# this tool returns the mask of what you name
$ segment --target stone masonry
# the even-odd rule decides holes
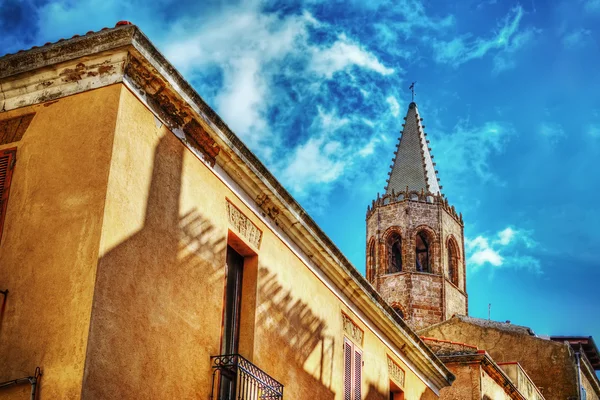
[[[367,212],[367,278],[389,304],[416,330],[444,321],[455,314],[466,315],[468,311],[465,272],[463,223],[462,218],[440,193],[441,186],[431,179],[434,165],[415,103],[411,103],[397,151],[398,158],[394,159],[385,195],[374,200]],[[420,159],[421,174],[412,165],[410,174],[401,174],[410,168],[400,157],[410,156],[412,161]],[[393,246],[398,246],[400,251],[394,252]]]

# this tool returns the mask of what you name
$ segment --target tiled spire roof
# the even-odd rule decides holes
[[[421,124],[422,120],[419,115],[416,103],[412,102],[409,106],[405,121],[404,128],[400,137],[391,168],[389,179],[385,189],[387,194],[394,192],[398,193],[406,190],[407,186],[410,191],[419,191],[429,192],[437,195],[441,195],[441,189],[435,168],[435,166],[424,130],[425,126]]]

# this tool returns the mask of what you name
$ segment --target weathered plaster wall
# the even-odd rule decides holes
[[[72,399],[80,396],[99,245],[112,142],[120,93],[119,85],[104,88],[46,103],[0,114],[0,120],[35,111],[35,117],[19,142],[2,145],[0,149],[17,147],[17,161],[13,175],[2,241],[0,245],[0,290],[9,289],[9,294],[0,316],[0,382],[32,375],[37,365],[43,369],[39,399]],[[29,384],[0,392],[1,398],[28,399]]]
[[[542,393],[546,399],[566,399],[577,394],[574,358],[571,353],[568,345],[524,334],[517,330],[511,332],[508,328],[504,330],[467,323],[453,317],[445,323],[420,331],[420,334],[429,337],[471,344],[487,351],[495,362],[509,362],[518,361],[526,372]]]
[[[581,378],[582,385],[586,392],[586,400],[596,400],[600,399],[600,397],[596,390],[594,388],[590,381],[590,379],[582,370]]]
[[[513,383],[521,393],[527,400],[542,400],[543,398],[541,394],[537,389],[535,385],[529,378],[517,362],[504,364],[499,365],[500,367],[507,375]]]
[[[487,372],[482,371],[481,376],[481,395],[483,400],[510,400],[511,396],[508,395],[503,387],[498,384],[493,378],[489,376]]]
[[[364,332],[363,392],[376,397],[386,395],[389,383],[386,373],[388,348],[308,268],[236,195],[148,111],[127,88],[123,88],[113,151],[104,220],[83,391],[83,398],[125,399],[130,398],[208,398],[211,386],[210,356],[219,354],[220,345],[226,247],[229,227],[226,206],[227,198],[264,233],[256,256],[246,263],[244,268],[256,268],[255,285],[244,283],[242,306],[249,310],[254,302],[254,323],[242,322],[242,340],[240,352],[284,385],[286,398],[303,399],[342,399],[343,370],[342,347],[343,340],[342,311],[346,312]],[[406,372],[407,399],[430,399],[434,394],[398,359],[399,364]]]
[[[481,400],[481,379],[479,375],[483,373],[481,370],[480,365],[475,363],[471,364],[453,363],[445,364],[451,372],[455,375],[456,379],[450,387],[443,388],[440,393],[440,400]]]
[[[445,310],[445,319],[449,319],[454,315],[466,315],[466,298],[465,294],[461,291],[448,280],[444,280],[445,290],[444,292],[446,305]]]

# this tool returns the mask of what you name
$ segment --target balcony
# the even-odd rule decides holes
[[[213,370],[213,378],[211,394],[210,400],[278,400],[283,399],[283,385],[277,381],[243,357],[237,354],[211,356],[211,362]]]

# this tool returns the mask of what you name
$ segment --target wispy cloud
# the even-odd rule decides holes
[[[589,124],[586,130],[587,135],[592,138],[596,139],[600,139],[600,124]]]
[[[389,104],[390,110],[390,111],[394,117],[398,117],[400,110],[400,106],[398,102],[394,96],[388,96],[385,101]]]
[[[391,75],[396,70],[387,67],[380,62],[375,55],[366,50],[358,43],[348,38],[345,34],[341,34],[335,42],[330,46],[325,48],[317,47],[312,47],[311,52],[312,52],[311,69],[326,78],[331,79],[336,72],[345,70],[354,66],[361,68],[368,69],[383,75]]]
[[[581,28],[569,32],[564,34],[561,40],[565,48],[572,49],[584,47],[590,40],[592,36],[592,32],[588,29]]]
[[[480,126],[472,126],[465,120],[461,120],[454,128],[450,134],[436,135],[433,147],[434,154],[440,165],[444,165],[443,173],[444,181],[450,180],[457,187],[463,183],[466,179],[471,180],[475,177],[482,181],[492,180],[496,178],[490,167],[489,162],[491,155],[501,153],[506,144],[515,133],[513,126],[509,123],[498,121],[489,121]]]
[[[474,37],[470,34],[466,34],[449,40],[434,40],[432,44],[434,52],[434,59],[439,63],[447,64],[457,67],[464,63],[474,59],[479,59],[491,52],[497,53],[494,60],[494,71],[497,72],[514,67],[514,62],[510,59],[511,55],[524,46],[533,38],[536,30],[529,28],[519,32],[519,26],[524,14],[522,6],[517,6],[505,17],[499,25],[498,31],[490,37]]]
[[[166,56],[188,75],[200,75],[200,85],[210,86],[202,93],[214,93],[213,100],[217,110],[241,138],[270,165],[290,154],[296,154],[299,161],[324,141],[323,133],[314,131],[314,124],[307,129],[308,140],[299,147],[285,140],[286,135],[281,130],[290,129],[289,124],[301,103],[312,100],[302,114],[305,124],[311,120],[318,104],[329,96],[326,82],[335,78],[338,83],[351,84],[354,74],[358,71],[388,76],[399,71],[385,65],[361,43],[342,32],[325,42],[315,42],[310,35],[312,31],[329,32],[329,27],[307,12],[284,15],[265,11],[255,4],[244,7],[226,9],[203,24],[192,19],[181,23],[173,29],[165,41]],[[334,181],[338,178],[336,164],[331,164],[322,178],[312,180],[314,184]],[[306,186],[297,182],[308,182],[306,174],[299,174],[292,187],[302,194]],[[314,155],[322,161],[328,152],[322,152]]]
[[[539,259],[530,253],[538,247],[538,243],[532,238],[532,232],[527,230],[519,229],[509,226],[504,229],[490,236],[484,235],[479,235],[473,239],[466,238],[465,243],[465,248],[467,255],[467,264],[472,270],[476,271],[487,266],[495,268],[522,268],[527,269],[535,273],[541,273],[541,265]]]
[[[306,141],[295,147],[288,157],[283,158],[279,166],[282,170],[281,178],[294,193],[301,198],[305,198],[310,194],[314,194],[314,189],[318,188],[321,195],[327,194],[327,186],[336,182],[344,177],[348,177],[355,166],[361,159],[374,154],[376,146],[385,141],[374,133],[370,138],[363,135],[349,136],[344,131],[360,122],[350,118],[339,116],[336,110],[327,111],[319,106],[318,115],[314,120],[310,130],[318,133],[309,137]]]

